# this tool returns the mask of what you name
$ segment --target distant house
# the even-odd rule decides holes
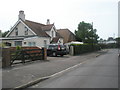
[[[116,42],[116,41],[113,37],[109,37],[106,43],[107,44],[117,43]]]
[[[74,41],[76,41],[75,36],[69,29],[59,29],[56,31],[60,34],[59,35],[63,37],[63,42],[64,44],[67,43]]]
[[[63,40],[61,36],[60,39],[57,35],[57,31],[54,24],[50,24],[50,20],[48,19],[46,24],[42,24],[37,22],[29,21],[31,20],[26,20],[25,17],[24,11],[19,11],[18,21],[15,24],[11,29],[10,31],[3,40],[5,42],[7,42],[11,44],[11,46],[31,46],[46,47],[47,44],[53,43],[54,39],[57,38],[59,38],[56,41],[56,43],[63,43]]]
[[[99,40],[99,42],[97,43],[102,44],[111,44],[116,43],[116,40],[112,37],[110,37],[106,40],[102,40],[104,39]]]

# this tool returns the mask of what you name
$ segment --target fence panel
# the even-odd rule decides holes
[[[44,51],[45,50],[41,49],[35,48],[37,49],[26,49],[16,50],[12,49],[11,52],[11,66],[16,60],[16,63],[23,62],[21,63],[25,63],[27,61],[40,60],[42,60],[43,59]]]

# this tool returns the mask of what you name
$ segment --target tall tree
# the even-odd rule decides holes
[[[96,34],[97,30],[95,28],[94,30],[92,24],[88,23],[86,23],[83,21],[79,23],[78,26],[78,30],[75,30],[75,35],[77,40],[80,41],[84,42],[85,43],[97,43],[98,41],[96,40],[100,37]]]

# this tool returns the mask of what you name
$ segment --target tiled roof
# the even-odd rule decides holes
[[[51,37],[41,28],[45,27],[49,26],[48,27],[50,26],[39,23],[27,20],[25,20],[25,24],[35,32],[38,36],[43,37]]]
[[[57,31],[56,33],[56,37],[63,38]]]
[[[69,43],[67,42],[75,41],[75,35],[68,29],[60,29],[56,31],[63,37],[64,44],[65,43]]]
[[[51,28],[52,28],[54,24],[50,24],[48,25],[42,26],[42,30],[47,31],[51,30]]]
[[[64,38],[57,32],[56,33],[56,37],[53,38],[51,42],[52,43],[57,43],[60,38]]]
[[[54,37],[51,42],[52,43],[57,43],[59,39],[59,37]]]

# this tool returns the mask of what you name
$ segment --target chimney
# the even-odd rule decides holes
[[[47,23],[45,24],[49,25],[50,24],[50,20],[48,19],[47,18]]]
[[[25,16],[24,11],[20,10],[22,11],[19,11],[18,19],[23,19],[21,20],[25,21]]]

